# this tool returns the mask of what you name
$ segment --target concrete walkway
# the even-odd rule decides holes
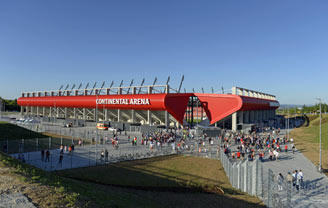
[[[141,145],[141,137],[142,136],[138,135],[138,139],[137,146],[133,146],[128,140],[128,136],[123,136],[119,136],[119,147],[120,148],[116,149],[110,144],[85,145],[80,147],[76,145],[74,152],[70,155],[66,151],[63,158],[62,165],[59,164],[60,149],[56,149],[50,150],[50,154],[49,161],[46,162],[41,160],[41,151],[24,153],[24,157],[26,162],[27,163],[47,171],[61,170],[73,168],[85,167],[103,164],[123,161],[135,159],[140,159],[173,154],[172,147],[164,143],[161,149],[155,147],[151,150],[147,145]],[[109,153],[108,161],[105,161],[105,158],[101,159],[101,151],[106,149]],[[19,154],[17,153],[15,154],[10,155],[18,158]]]
[[[288,172],[292,172],[295,170],[302,170],[304,177],[304,187],[298,192],[294,187],[292,190],[292,200],[293,207],[305,208],[310,207],[328,207],[328,177],[324,174],[318,172],[314,164],[301,153],[302,152],[296,151],[294,155],[291,151],[286,153],[281,151],[279,161],[269,161],[268,158],[262,163],[265,180],[267,180],[268,170],[271,169],[276,177],[280,172],[286,178]],[[284,202],[287,194],[286,190],[278,191],[278,193],[281,197]]]
[[[279,153],[279,161],[273,160],[274,161],[269,160],[269,154],[266,152],[264,159],[264,162],[261,163],[263,167],[263,171],[264,183],[267,184],[268,182],[268,173],[270,168],[276,177],[280,172],[286,180],[288,172],[293,173],[294,170],[302,170],[304,177],[304,187],[298,192],[295,187],[292,187],[291,194],[291,203],[293,208],[306,208],[310,207],[317,208],[324,208],[328,207],[328,177],[324,174],[317,171],[317,167],[299,151],[297,149],[293,155],[291,148],[291,144],[288,144],[288,152],[283,151]],[[287,197],[287,191],[285,186],[282,190],[278,190],[278,187],[273,187],[275,193],[279,195],[280,199],[279,201],[286,205]],[[231,148],[234,153],[237,150],[235,145],[233,144]],[[280,138],[287,133],[284,129],[281,133]],[[282,150],[284,150],[284,145],[282,145]]]
[[[36,208],[27,198],[27,197],[20,193],[16,193],[6,194],[5,193],[0,195],[0,208]]]

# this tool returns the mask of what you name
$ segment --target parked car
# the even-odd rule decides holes
[[[100,130],[108,130],[109,126],[108,128],[108,125],[101,123],[97,123],[97,124],[96,128]]]
[[[73,127],[73,126],[72,122],[68,122],[70,123],[66,123],[65,122],[64,127],[68,128]]]

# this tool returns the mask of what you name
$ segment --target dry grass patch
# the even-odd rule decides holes
[[[66,177],[69,177],[83,181],[93,182],[97,184],[126,188],[132,188],[137,191],[150,190],[154,192],[166,192],[169,196],[179,191],[180,200],[184,201],[182,193],[188,195],[195,197],[199,194],[206,198],[210,194],[214,198],[219,197],[227,203],[234,207],[244,206],[249,207],[250,204],[255,207],[263,205],[258,198],[239,191],[233,188],[230,184],[221,164],[218,160],[207,159],[196,157],[172,156],[167,157],[163,157],[141,160],[125,162],[114,164],[99,166],[61,171],[60,174]],[[221,187],[225,193],[223,196],[219,196],[217,187]]]
[[[290,133],[290,137],[294,139],[296,147],[299,150],[310,160],[316,165],[320,164],[319,163],[319,143],[320,139],[319,138],[320,120],[318,115],[313,115],[309,116],[310,123],[308,127],[303,127],[295,129]],[[323,115],[322,120],[322,161],[323,169],[328,169],[328,138],[328,115]]]

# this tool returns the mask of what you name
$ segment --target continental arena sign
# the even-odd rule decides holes
[[[150,105],[149,99],[144,99],[139,98],[135,99],[96,99],[96,104],[102,104],[119,105]]]

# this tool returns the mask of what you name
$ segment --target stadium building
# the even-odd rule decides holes
[[[80,89],[62,90],[31,92],[24,92],[17,102],[21,107],[21,115],[36,116],[41,118],[45,121],[51,121],[55,118],[73,122],[77,125],[83,125],[87,122],[105,122],[111,125],[119,125],[127,130],[133,126],[143,125],[173,127],[173,126],[186,125],[215,126],[236,131],[250,125],[265,126],[272,125],[275,118],[275,110],[279,107],[279,103],[274,95],[255,91],[238,87],[233,87],[230,93],[226,94],[206,93],[178,93],[181,91],[172,88],[168,85],[134,86],[85,89]]]

